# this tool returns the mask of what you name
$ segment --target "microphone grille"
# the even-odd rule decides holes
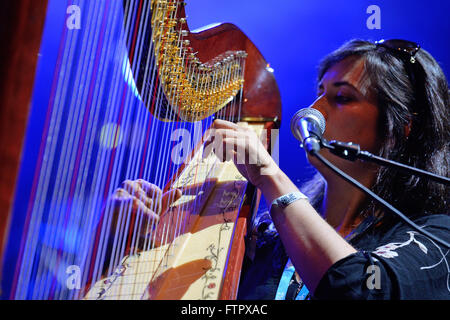
[[[324,133],[326,126],[326,122],[324,117],[321,112],[316,109],[310,107],[308,108],[304,108],[299,110],[293,117],[291,121],[291,130],[293,129],[293,125],[294,127],[298,121],[303,118],[306,117],[312,118],[316,120],[320,128],[322,134]]]

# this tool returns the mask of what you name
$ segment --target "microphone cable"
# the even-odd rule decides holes
[[[374,200],[390,211],[394,213],[406,223],[418,232],[428,237],[437,243],[447,248],[450,248],[450,244],[436,236],[430,233],[419,226],[412,221],[401,212],[369,189],[353,178],[345,173],[330,162],[326,159],[318,152],[313,150],[309,153],[317,158],[320,162],[337,174],[346,181],[353,185],[357,188],[362,191],[368,195]]]

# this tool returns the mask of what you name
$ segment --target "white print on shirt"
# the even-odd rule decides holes
[[[438,250],[442,258],[434,264],[429,266],[424,266],[419,269],[422,270],[432,269],[443,263],[445,264],[447,271],[447,289],[450,293],[450,268],[447,256],[450,251],[449,249],[444,255],[442,250],[439,246],[435,244],[433,240],[428,237],[418,233],[414,231],[408,231],[407,233],[411,237],[406,241],[402,243],[400,242],[395,242],[384,245],[376,248],[376,250],[372,252],[379,256],[390,259],[398,256],[398,254],[395,250],[402,247],[409,245],[412,243],[416,244],[421,250],[424,254],[428,254],[428,248],[421,242],[416,239],[415,236],[418,235],[422,236],[429,240]]]

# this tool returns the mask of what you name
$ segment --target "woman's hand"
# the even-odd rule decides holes
[[[180,189],[173,190],[163,193],[161,189],[155,185],[141,179],[133,181],[129,180],[124,181],[121,188],[116,189],[109,199],[109,205],[111,208],[113,216],[113,226],[112,230],[116,230],[116,227],[120,220],[125,220],[120,218],[120,212],[133,215],[140,214],[142,219],[141,226],[140,235],[145,236],[148,232],[147,228],[159,220],[160,215],[162,215],[167,212],[170,206],[182,196]]]
[[[243,127],[228,121],[222,120],[215,120],[212,127],[216,139],[223,141],[223,150],[228,159],[232,159],[243,176],[256,187],[260,187],[265,183],[265,179],[269,176],[279,173],[280,169],[268,152],[255,131],[248,127]]]
[[[117,239],[128,246],[130,241],[121,241],[124,237],[130,239],[136,232],[139,236],[138,242],[134,248],[137,249],[142,249],[143,241],[159,219],[160,215],[166,213],[172,204],[182,196],[181,191],[177,189],[164,193],[156,186],[144,180],[128,180],[123,182],[121,188],[116,189],[109,198],[103,213],[111,217],[111,222],[106,230],[108,230],[106,248],[102,270],[102,274],[106,276],[116,268],[120,260],[115,259],[112,264],[114,243],[116,243]],[[139,217],[140,220],[140,230],[135,230],[134,223],[129,222],[127,231],[124,229],[127,224],[127,220],[131,221]],[[97,232],[102,232],[104,227],[101,223],[97,227]],[[124,253],[125,255],[129,254],[131,247],[126,247]]]

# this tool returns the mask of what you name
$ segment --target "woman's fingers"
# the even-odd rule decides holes
[[[154,198],[162,196],[162,190],[157,186],[153,184],[142,179],[141,179],[136,180],[136,181],[142,189],[146,192],[148,197]]]
[[[234,160],[236,164],[261,165],[267,162],[270,156],[262,143],[254,132],[247,131],[241,132],[230,130],[219,129],[217,133],[221,138],[223,152],[226,156],[225,160]]]
[[[182,196],[182,191],[179,189],[173,189],[163,194],[161,204],[161,214],[163,214],[168,211],[169,207]]]
[[[155,186],[150,188],[150,186],[143,184],[143,180],[137,180],[135,181],[127,180],[122,183],[123,189],[128,191],[130,195],[135,197],[144,203],[146,207],[155,211],[161,196],[162,192]]]
[[[125,203],[129,202],[133,202],[133,211],[139,210],[147,214],[151,217],[156,217],[161,214],[166,212],[170,206],[182,196],[181,190],[175,189],[169,191],[163,194],[162,190],[155,185],[141,179],[133,181],[129,180],[124,181],[121,188],[117,189],[114,195],[114,199],[119,202]]]
[[[112,198],[114,209],[119,209],[121,205],[125,208],[125,206],[128,208],[132,208],[134,213],[138,208],[146,210],[140,210],[146,213],[152,211],[153,201],[152,199],[147,198],[143,200],[137,196],[137,192],[135,191],[130,192],[129,190],[122,188],[118,188],[112,196]],[[143,197],[142,195],[141,193],[141,197]]]
[[[259,186],[263,180],[263,176],[272,175],[278,172],[279,168],[267,150],[267,138],[261,139],[251,127],[222,120],[216,120],[212,127],[211,135],[215,141],[208,150],[214,149],[216,156],[222,161],[233,160],[241,174],[256,186]]]
[[[160,216],[156,213],[140,200],[134,197],[133,199],[132,206],[132,212],[135,213],[142,213],[143,220],[142,222],[144,226],[144,222],[145,223],[153,220],[158,221]]]
[[[213,123],[212,128],[217,129],[224,129],[239,130],[240,127],[236,124],[232,122],[226,121],[227,120],[216,119]]]
[[[109,204],[111,209],[113,230],[122,229],[128,221],[135,221],[129,223],[132,230],[138,231],[140,235],[145,236],[153,229],[155,224],[160,220],[160,215],[165,213],[173,203],[179,199],[182,195],[181,190],[177,189],[171,190],[163,194],[162,190],[158,187],[144,180],[140,179],[135,181],[127,180],[122,183],[122,187],[115,190],[109,200]]]
[[[144,180],[140,179],[135,181],[127,180],[122,183],[122,188],[118,188],[112,196],[114,210],[116,211],[122,208],[122,210],[128,210],[133,214],[142,213],[145,220],[159,220],[159,214],[161,210],[162,192],[160,188]]]

